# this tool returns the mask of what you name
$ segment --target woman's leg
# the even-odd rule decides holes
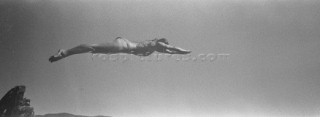
[[[54,62],[66,57],[69,56],[76,54],[80,54],[85,53],[94,52],[95,50],[92,44],[91,45],[89,44],[82,44],[80,45],[70,49],[65,50],[61,49],[59,50],[57,54],[50,57],[49,60],[50,62]]]
[[[82,44],[80,45],[75,47],[64,51],[61,53],[66,57],[71,55],[78,54],[87,53],[95,51],[95,48],[94,50],[93,45],[86,44]]]

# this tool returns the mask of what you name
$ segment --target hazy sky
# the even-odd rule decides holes
[[[315,1],[271,0],[207,0],[164,1],[152,0],[127,1],[123,0],[27,0],[0,1],[0,66],[0,95],[4,95],[9,89],[17,85],[27,85],[26,97],[30,98],[36,114],[41,114],[63,112],[86,115],[110,115],[116,117],[221,117],[283,117],[320,116],[320,20],[320,2]],[[67,49],[82,43],[96,43],[110,41],[119,36],[136,41],[163,37],[167,38],[171,44],[192,50],[192,57],[202,53],[228,53],[232,54],[226,59],[218,59],[213,62],[177,62],[173,59],[157,62],[141,62],[137,60],[124,62],[104,61],[100,58],[94,57],[92,61],[90,54],[75,55],[54,63],[48,61],[49,56],[55,53],[61,48]]]

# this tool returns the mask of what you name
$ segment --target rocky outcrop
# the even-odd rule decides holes
[[[26,90],[26,87],[24,86],[16,86],[7,92],[0,101],[0,117],[34,117],[34,113],[33,109],[30,105],[30,99],[24,98],[24,94]]]

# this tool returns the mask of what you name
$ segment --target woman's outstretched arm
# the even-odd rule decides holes
[[[163,42],[159,42],[159,45],[164,48],[165,52],[164,50],[164,53],[175,54],[188,54],[192,52],[190,50],[186,50],[181,48],[172,46],[164,43]]]

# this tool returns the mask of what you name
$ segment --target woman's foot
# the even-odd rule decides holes
[[[59,60],[65,57],[65,52],[64,54],[65,50],[60,49],[57,54],[50,57],[49,60],[51,63]]]

